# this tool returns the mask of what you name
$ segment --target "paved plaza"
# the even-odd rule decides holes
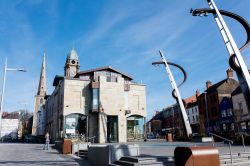
[[[43,144],[36,144],[14,143],[0,143],[0,165],[13,166],[23,166],[46,165],[51,165],[72,166],[76,166],[80,165],[87,166],[92,166],[86,159],[78,158],[77,156],[60,154],[57,150],[51,148],[48,150],[43,150]],[[174,156],[174,150],[176,146],[211,146],[211,143],[203,143],[181,142],[165,142],[164,140],[160,141],[156,141],[140,142],[126,143],[129,144],[140,144],[140,155],[157,156]],[[220,143],[215,144],[221,153],[229,153],[229,148],[226,144]],[[243,152],[243,146],[234,146],[232,146],[232,153]],[[250,152],[250,146],[246,146],[246,152]],[[242,164],[240,166],[250,165],[248,164]]]
[[[59,154],[56,150],[51,148],[48,150],[43,150],[43,144],[38,144],[6,143],[0,143],[0,165],[9,166],[30,166],[41,165],[39,166],[50,165],[71,166],[79,166],[77,165],[91,166],[84,160],[83,159],[74,157],[70,155],[65,155]]]

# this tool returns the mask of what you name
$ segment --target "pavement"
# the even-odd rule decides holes
[[[72,166],[80,166],[78,165],[88,166],[92,166],[88,160],[80,158],[74,155],[65,155],[61,154],[56,150],[52,148],[48,150],[43,150],[43,144],[37,144],[15,143],[0,143],[0,165],[9,166],[25,166],[48,165]],[[123,143],[126,144],[140,144],[140,155],[157,156],[174,156],[174,151],[175,147],[180,146],[212,146],[212,143],[204,143],[182,142],[166,142],[164,140],[156,141],[139,142],[135,142]],[[219,150],[220,153],[229,153],[229,147],[227,144],[219,143],[214,144]],[[243,146],[232,145],[232,153],[243,152]],[[250,146],[246,146],[246,152],[250,152]],[[250,163],[244,164],[238,166],[246,166]]]
[[[14,143],[0,143],[0,165],[9,166],[36,166],[53,165],[68,166],[77,166],[81,165],[88,166],[92,166],[87,162],[89,161],[70,155],[65,155],[61,154],[56,150],[52,148],[48,150],[43,150],[43,144],[36,144]]]

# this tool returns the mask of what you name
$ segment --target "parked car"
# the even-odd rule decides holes
[[[24,139],[24,142],[29,143],[44,143],[45,140],[44,137],[40,136],[26,135]]]

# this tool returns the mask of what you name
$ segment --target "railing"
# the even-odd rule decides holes
[[[240,135],[242,139],[242,143],[244,151],[245,153],[246,151],[245,145],[244,134],[246,136],[250,136],[250,134],[243,132],[239,132],[238,134]]]
[[[71,135],[68,137],[66,138],[70,138],[73,139],[77,141],[86,142],[94,143],[94,141],[96,136],[89,137],[85,137],[85,135],[79,134],[73,134],[75,135]]]
[[[87,142],[89,142],[90,139],[90,143],[92,143],[93,145],[95,138],[95,136],[91,137],[86,137],[85,140]]]
[[[213,133],[209,133],[210,136],[211,134],[212,140],[212,144],[214,147],[214,137],[216,137],[228,142],[229,144],[230,155],[231,161],[231,165],[233,162],[232,154],[232,150],[231,146],[233,143],[233,141],[218,135]]]

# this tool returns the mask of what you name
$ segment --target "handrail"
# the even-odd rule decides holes
[[[209,135],[212,135],[212,144],[214,147],[214,137],[213,139],[214,136],[224,140],[228,142],[229,144],[230,155],[231,161],[231,165],[233,163],[232,152],[231,144],[233,144],[233,141],[218,135],[213,133],[209,133]]]
[[[240,135],[250,136],[250,134],[249,134],[245,132],[238,132],[239,136]]]
[[[250,136],[250,134],[243,132],[239,132],[237,133],[241,136],[242,140],[242,143],[244,151],[245,153],[246,151],[245,145],[244,134],[246,136]]]
[[[89,142],[94,143],[94,140],[96,136],[91,136],[93,137],[86,137],[85,140],[87,143],[89,140],[93,140]]]
[[[226,141],[232,144],[233,144],[233,140],[230,140],[226,138],[219,135],[213,133],[209,133],[209,135],[211,135],[217,137]]]

